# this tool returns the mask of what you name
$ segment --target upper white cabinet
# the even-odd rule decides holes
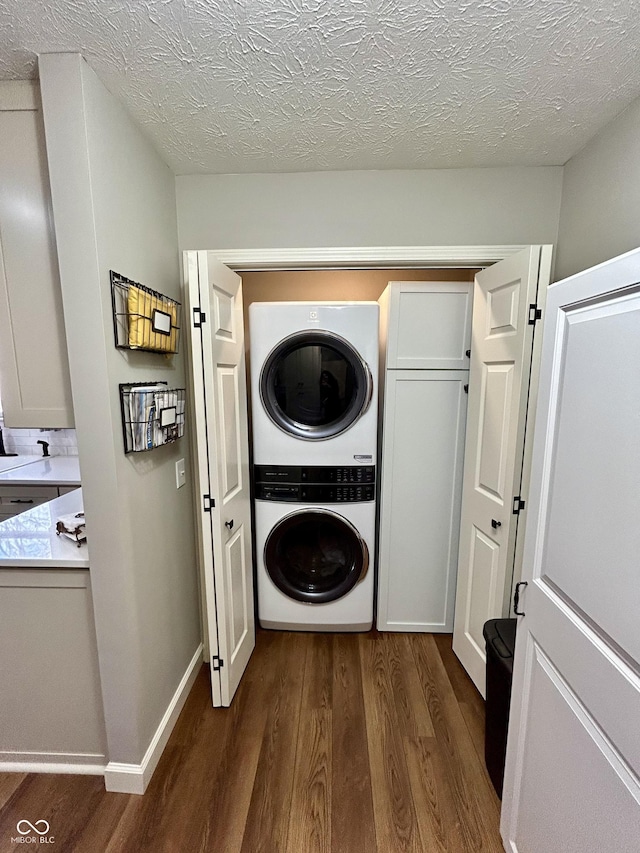
[[[0,392],[6,426],[20,428],[73,427],[74,423],[60,284],[51,208],[49,183],[42,117],[37,84],[28,82],[0,83],[0,267]]]
[[[386,369],[412,369],[469,370],[469,359],[466,353],[469,346],[472,314],[472,297],[469,283],[405,282],[391,282],[381,298],[381,307],[388,316]]]

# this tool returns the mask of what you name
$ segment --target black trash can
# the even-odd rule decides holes
[[[486,711],[485,734],[485,761],[488,772],[497,794],[500,798],[502,794],[507,738],[507,733],[512,683],[513,662],[516,634],[517,619],[495,619],[487,621],[482,629],[486,643]]]

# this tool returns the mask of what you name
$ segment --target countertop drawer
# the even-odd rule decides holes
[[[58,486],[0,486],[0,522],[53,499],[58,497]]]
[[[0,485],[0,503],[4,504],[11,503],[17,500],[25,499],[27,500],[32,499],[40,502],[58,497],[58,487],[54,485],[50,486],[4,486]]]

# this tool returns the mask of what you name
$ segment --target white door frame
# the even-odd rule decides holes
[[[331,247],[208,249],[216,258],[227,266],[237,271],[286,270],[307,269],[340,269],[349,268],[366,269],[387,268],[391,269],[432,268],[467,268],[486,267],[517,253],[532,244],[491,245]],[[527,465],[530,461],[531,430],[525,441],[525,477],[523,471],[523,483],[528,480]],[[541,336],[536,336],[537,341],[534,349],[532,371],[536,371],[539,358]],[[204,660],[207,660],[208,650],[205,636]]]
[[[260,270],[279,269],[283,270],[337,268],[430,268],[471,268],[491,265],[522,250],[531,244],[514,245],[449,246],[343,247],[252,249],[214,249],[210,250],[221,262],[235,270]]]

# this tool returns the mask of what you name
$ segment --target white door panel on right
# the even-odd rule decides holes
[[[501,829],[507,848],[515,853],[545,853],[556,850],[571,853],[636,853],[640,837],[640,660],[638,560],[640,541],[637,508],[640,502],[640,251],[636,251],[550,287],[533,458],[529,520],[524,552],[524,576],[527,586],[520,603],[525,614],[518,625]]]
[[[530,325],[530,306],[537,301],[542,253],[547,247],[533,246],[478,273],[474,288],[472,338],[467,424],[453,649],[479,690],[484,695],[486,658],[482,628],[487,619],[503,616],[510,589],[516,539],[517,517],[513,515],[513,501],[520,488],[534,325]]]
[[[556,421],[556,453],[551,477],[544,577],[636,660],[640,660],[640,576],[637,563],[626,558],[630,552],[640,555],[640,525],[638,521],[640,485],[640,404],[633,373],[640,369],[640,298],[636,296],[584,308],[567,315],[562,373],[563,390]],[[602,501],[612,474],[616,477],[615,500]],[[628,358],[628,370],[621,371],[620,351]],[[626,601],[630,606],[620,609],[620,601]]]
[[[530,702],[537,708],[529,723],[524,757],[527,767],[520,793],[521,810],[512,849],[521,853],[549,853],[554,850],[568,853],[636,853],[640,836],[640,809],[629,770],[616,754],[607,738],[602,735],[588,711],[537,644],[532,651]]]

